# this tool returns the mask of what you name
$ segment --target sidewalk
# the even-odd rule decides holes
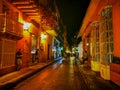
[[[55,62],[55,61],[56,60],[45,63],[41,63],[31,66],[24,68],[18,71],[13,72],[0,77],[0,90],[9,90],[9,88],[14,86],[18,83],[27,78],[41,70],[51,64]]]
[[[90,69],[91,68],[85,65],[83,67],[82,65],[78,65],[80,73],[82,74],[82,77],[85,82],[87,87],[88,87],[89,90],[120,90],[120,87],[115,84],[111,81],[109,80],[104,80],[101,76],[100,78],[100,73],[99,72],[95,72]]]

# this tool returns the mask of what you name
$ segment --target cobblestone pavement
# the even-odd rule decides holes
[[[74,69],[74,74],[75,78],[74,76],[75,81],[73,84],[72,80],[69,86],[68,84],[69,88],[68,86],[69,89],[65,89],[63,86],[63,88],[59,89],[58,88],[54,90],[64,90],[62,89],[67,90],[108,90],[106,89],[111,90],[120,90],[120,87],[119,87],[112,82],[107,80],[104,80],[104,79],[100,77],[99,73],[97,72],[92,71],[90,68],[79,63],[80,62],[71,63],[71,60],[68,60],[64,62],[61,62],[65,64],[60,64],[61,67],[67,67],[66,69],[66,74],[68,75],[68,73],[67,73],[69,69],[73,67]],[[46,64],[40,64],[26,68],[22,69],[22,70],[11,73],[2,77],[0,77],[0,90],[11,90],[5,87],[10,87],[10,85],[14,86],[14,84],[17,85],[15,84],[23,81],[21,80],[23,80],[29,76],[29,77],[33,75],[32,73],[39,72],[41,68],[45,67],[50,64],[48,64],[44,63]],[[63,72],[65,68],[62,70],[60,70],[57,72],[62,71],[59,76],[60,77],[63,75],[62,73],[65,73],[65,72]],[[66,85],[66,83],[64,84],[61,83],[63,82],[59,82],[58,86],[62,84],[64,86]],[[65,78],[67,79],[60,79],[63,81],[67,80],[69,81],[68,77]],[[72,79],[73,79],[73,72],[72,75],[70,75],[71,73],[71,71],[70,74],[69,74]],[[56,74],[55,73],[54,77],[59,77]],[[60,78],[58,78],[55,80],[58,81],[59,81]],[[75,85],[74,87],[70,86],[71,84]],[[52,76],[53,76],[53,71],[51,75]],[[52,77],[51,79],[50,81],[52,81]],[[72,68],[70,71],[73,70]],[[49,69],[47,72],[47,74],[49,70],[50,71]],[[56,67],[58,66],[56,65],[55,65]],[[64,78],[65,76],[65,75],[63,76]],[[1,87],[4,86],[3,88]],[[52,88],[51,90],[53,90]]]
[[[68,60],[70,59],[63,61],[60,63],[58,62],[51,65],[47,68],[46,68],[40,72],[34,75],[30,78],[26,80],[20,84],[15,87],[14,90],[25,90],[23,89],[30,90],[108,90],[120,90],[120,88],[113,83],[100,77],[99,73],[97,72],[92,71],[90,68],[85,65],[84,66],[78,62],[78,61],[74,63],[74,60]]]
[[[99,72],[95,72],[90,69],[89,67],[85,66],[79,64],[78,67],[80,73],[81,73],[83,79],[84,77],[84,80],[87,86],[88,90],[120,90],[120,87],[119,87],[115,84],[112,82],[108,80],[104,80],[101,76],[100,78],[100,73]]]

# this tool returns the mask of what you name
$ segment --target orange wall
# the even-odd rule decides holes
[[[41,40],[41,44],[44,46],[44,50],[39,53],[41,54],[40,57],[41,60],[39,60],[43,62],[47,61],[48,57],[48,43],[50,45],[49,52],[49,57],[52,58],[52,35],[51,37],[48,33],[47,35],[47,38],[43,40]]]
[[[22,39],[17,41],[16,48],[17,50],[20,49],[22,50],[23,57],[22,58],[22,67],[24,67],[28,66],[28,64],[32,62],[31,49],[31,34],[29,33],[34,33],[34,35],[38,35],[39,33],[38,32],[39,28],[38,30],[31,22],[31,25],[28,31],[23,31],[23,38]],[[37,47],[36,46],[36,48],[37,48]]]
[[[22,60],[22,67],[24,67],[28,65],[28,62],[30,62],[30,37],[28,36],[23,38],[22,39],[17,41],[16,47],[17,51],[19,49],[21,49],[23,55]]]
[[[119,38],[120,34],[120,26],[119,28],[120,24],[120,0],[109,0],[109,3],[108,0],[101,0],[96,10],[91,18],[93,18],[91,20],[95,21],[93,20],[98,19],[99,22],[99,16],[100,12],[102,9],[103,8],[107,5],[109,4],[112,5],[112,6],[113,11],[112,9],[113,20],[112,18],[113,22],[113,29],[114,37],[113,35],[114,41],[114,56],[120,57],[120,36]]]
[[[114,37],[113,35],[114,39],[114,56],[120,57],[120,0],[118,4],[117,2],[117,5],[114,5],[113,8],[113,25]]]

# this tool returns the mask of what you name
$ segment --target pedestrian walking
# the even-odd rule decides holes
[[[87,51],[84,52],[83,60],[83,64],[86,62],[84,61],[88,61],[88,55]]]
[[[38,62],[39,62],[38,53],[38,48],[35,53],[35,61]]]
[[[16,53],[16,62],[17,70],[20,70],[22,63],[22,53],[20,48]]]

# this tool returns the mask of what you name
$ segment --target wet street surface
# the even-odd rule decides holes
[[[120,88],[118,87],[114,84],[109,81],[106,81],[101,78],[100,78],[98,74],[92,71],[86,67],[84,67],[79,63],[75,63],[75,61],[72,57],[71,59],[63,60],[62,62],[62,60],[51,65],[34,75],[20,83],[15,87],[11,89],[14,90],[108,90],[120,90]]]

